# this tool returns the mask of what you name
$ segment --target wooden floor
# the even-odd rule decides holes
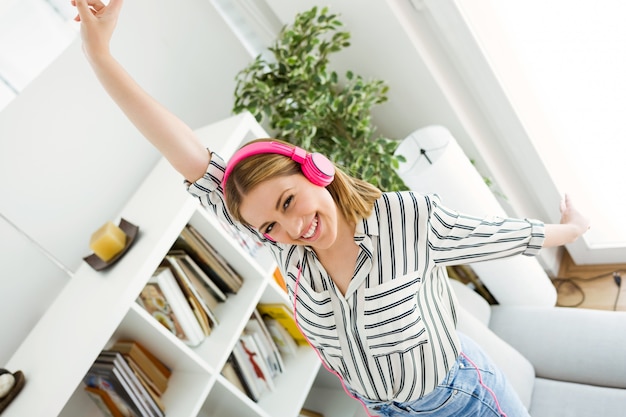
[[[561,306],[606,310],[619,310],[626,311],[626,264],[584,265],[576,265],[565,250],[560,266],[559,275],[553,282],[557,290],[558,296],[557,303]],[[613,277],[614,271],[622,275],[622,287],[617,286]]]

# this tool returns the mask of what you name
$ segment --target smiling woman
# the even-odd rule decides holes
[[[65,0],[5,0],[0,5],[0,111],[12,100],[60,54],[77,36],[77,26],[70,23],[74,12],[69,2]]]

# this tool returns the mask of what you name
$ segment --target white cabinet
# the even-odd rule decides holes
[[[173,369],[168,388],[163,398],[168,416],[179,417],[191,416],[220,417],[234,416],[295,417],[303,405],[316,378],[320,364],[315,352],[310,347],[301,347],[297,356],[286,360],[286,372],[276,378],[276,390],[265,394],[256,404],[221,376],[220,372],[252,311],[259,302],[288,302],[286,295],[273,280],[274,261],[264,248],[253,259],[231,236],[213,214],[202,208],[196,199],[186,192],[182,179],[165,160],[161,159],[119,215],[139,227],[139,235],[134,245],[118,263],[99,273],[83,263],[5,367],[24,372],[27,382],[22,392],[6,410],[2,417],[47,416],[81,417],[100,416],[99,411],[83,391],[81,381],[101,350],[121,338],[137,340]],[[134,302],[136,298],[186,223],[192,224],[241,274],[245,282],[240,291],[221,304],[217,312],[220,323],[200,346],[191,348],[172,335]],[[227,159],[243,142],[267,135],[250,114],[242,114],[200,129],[196,132],[207,146]]]

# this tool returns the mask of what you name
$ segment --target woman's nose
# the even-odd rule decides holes
[[[287,232],[292,239],[298,239],[301,237],[302,233],[303,222],[301,218],[297,217],[293,217],[286,220],[287,228],[286,227]]]

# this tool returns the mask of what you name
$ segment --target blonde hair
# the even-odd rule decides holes
[[[226,205],[229,212],[236,221],[249,225],[241,214],[240,210],[243,199],[251,190],[262,182],[280,176],[286,176],[298,174],[302,175],[301,165],[286,156],[278,154],[269,153],[253,155],[239,162],[233,169],[225,185]],[[333,181],[326,187],[343,216],[352,224],[362,219],[370,216],[375,202],[382,194],[378,188],[364,181],[351,176],[335,166],[336,171]],[[293,147],[291,144],[273,139],[257,139],[256,141],[277,141]]]

